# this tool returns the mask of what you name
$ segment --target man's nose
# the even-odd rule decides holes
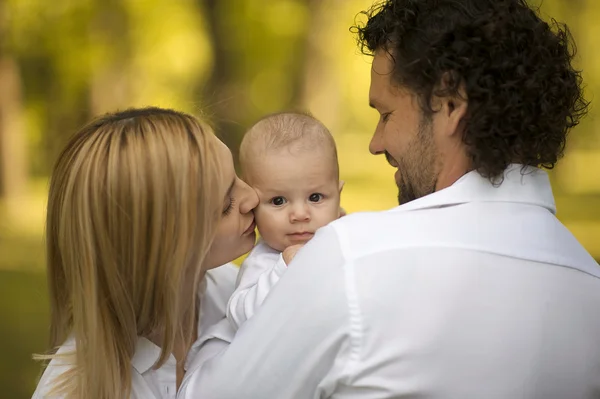
[[[369,150],[371,154],[376,155],[382,154],[384,151],[379,125],[379,123],[369,144]]]

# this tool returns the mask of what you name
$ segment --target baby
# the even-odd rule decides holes
[[[240,149],[240,161],[244,180],[258,192],[260,202],[255,211],[255,219],[261,238],[241,266],[236,288],[228,303],[227,318],[236,329],[253,315],[287,267],[282,254],[284,250],[309,241],[318,229],[340,217],[340,195],[343,184],[339,179],[339,169],[335,142],[329,131],[322,123],[310,116],[297,113],[282,113],[266,116],[249,129],[243,138]]]

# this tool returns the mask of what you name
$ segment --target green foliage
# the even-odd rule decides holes
[[[0,290],[2,297],[0,304],[0,317],[2,328],[0,328],[0,384],[3,398],[20,399],[30,398],[32,394],[41,371],[41,364],[34,362],[31,357],[33,353],[43,353],[47,350],[48,334],[48,316],[46,283],[44,274],[39,272],[29,272],[6,270],[0,270]]]

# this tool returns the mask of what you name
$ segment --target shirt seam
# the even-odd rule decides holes
[[[354,262],[345,255],[350,253],[349,240],[344,231],[333,226],[337,236],[341,252],[344,275],[344,279],[349,318],[350,354],[347,362],[342,371],[342,375],[349,379],[350,375],[349,371],[359,360],[364,339],[363,332],[363,320],[358,301],[358,296],[355,283]]]
[[[540,263],[544,263],[573,270],[588,275],[600,280],[600,276],[594,274],[576,267],[566,264],[567,262],[549,258],[528,256],[527,255],[497,251],[470,246],[462,245],[439,243],[431,245],[425,244],[414,244],[402,246],[395,246],[391,248],[366,251],[356,256],[352,256],[352,261],[348,260],[345,262],[354,263],[354,261],[359,260],[372,255],[398,250],[429,248],[451,249],[471,251],[481,253],[496,255],[504,257]]]

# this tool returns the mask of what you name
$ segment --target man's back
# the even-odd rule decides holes
[[[352,381],[347,387],[348,393],[361,389],[372,392],[369,397],[397,397],[414,394],[435,398],[587,398],[600,396],[600,300],[600,282],[598,268],[550,212],[542,208],[522,204],[483,202],[397,214],[392,211],[375,216],[359,215],[369,220],[347,220],[334,227],[347,233],[345,247],[362,251],[370,233],[396,230],[397,234],[372,236],[372,246],[367,253],[350,256],[356,299],[361,321],[357,340],[362,342],[357,352]],[[422,227],[419,231],[405,231],[399,223]],[[551,263],[567,258],[567,265]],[[339,390],[339,397],[344,397],[344,390]]]
[[[600,396],[600,268],[554,216],[554,202],[546,173],[531,168],[521,175],[519,166],[512,166],[499,188],[472,171],[447,189],[386,212],[349,215],[324,228],[299,254],[254,317],[242,326],[230,347],[205,368],[192,390],[209,398],[233,398],[243,394],[247,398],[415,398],[474,399],[501,398],[586,399]],[[224,380],[225,375],[236,375],[236,379]]]

